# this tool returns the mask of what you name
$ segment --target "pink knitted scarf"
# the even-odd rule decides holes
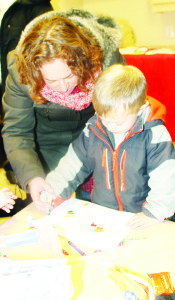
[[[42,97],[43,97],[49,101],[63,105],[65,107],[67,107],[77,111],[80,111],[88,107],[91,103],[92,99],[92,95],[94,87],[94,83],[88,81],[85,83],[85,87],[89,90],[86,92],[81,91],[77,86],[70,95],[66,95],[62,94],[59,92],[52,90],[45,84],[43,86],[40,93]],[[97,71],[94,75],[95,80],[96,80],[101,71]]]

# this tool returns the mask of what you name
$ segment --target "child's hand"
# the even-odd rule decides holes
[[[157,219],[146,216],[143,212],[139,212],[141,213],[138,213],[131,217],[127,223],[128,226],[132,229],[142,229],[150,226],[155,224],[159,222]]]
[[[10,209],[12,209],[14,204],[15,204],[15,201],[13,200],[17,199],[17,197],[12,191],[11,193],[9,188],[4,188],[0,190],[0,208],[1,208],[8,213],[10,212]]]

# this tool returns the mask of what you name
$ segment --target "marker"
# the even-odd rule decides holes
[[[46,208],[47,215],[50,216],[50,210],[48,205]]]
[[[33,225],[31,226],[37,229],[38,227],[38,225],[36,221],[32,216],[28,216],[27,218],[27,222],[28,221],[30,225]]]
[[[68,241],[69,245],[77,251],[80,255],[85,256],[87,255],[74,244],[70,241]]]
[[[43,189],[42,194],[44,201],[47,201],[47,196],[45,190],[44,191]],[[48,205],[46,208],[47,215],[50,216],[50,210]],[[55,228],[56,227],[52,224],[51,223],[51,227]],[[51,219],[50,220],[51,222]]]
[[[47,201],[47,198],[45,190],[44,191],[43,189],[42,194],[44,201]],[[50,216],[50,210],[48,205],[46,208],[47,215]]]
[[[42,194],[44,201],[47,201],[47,198],[45,190],[44,191],[43,189]]]
[[[55,228],[54,224],[52,224],[52,219],[51,218],[49,206],[46,207],[47,214],[50,220],[51,226],[53,228]]]

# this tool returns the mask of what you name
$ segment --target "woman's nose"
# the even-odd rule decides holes
[[[63,80],[61,80],[58,85],[59,92],[61,93],[65,93],[68,89],[67,83]]]

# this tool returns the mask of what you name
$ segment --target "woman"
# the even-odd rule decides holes
[[[79,135],[88,119],[95,113],[91,101],[94,83],[101,70],[116,62],[125,63],[124,59],[119,52],[118,47],[121,37],[119,28],[113,19],[95,16],[86,11],[74,9],[66,12],[49,12],[36,18],[26,26],[15,51],[8,53],[8,67],[9,73],[6,83],[6,89],[3,98],[3,106],[5,115],[2,133],[7,157],[23,189],[30,192],[32,198],[38,208],[45,207],[39,200],[39,186],[38,177],[44,178],[47,172],[55,168],[61,158],[67,151],[69,144]]]

